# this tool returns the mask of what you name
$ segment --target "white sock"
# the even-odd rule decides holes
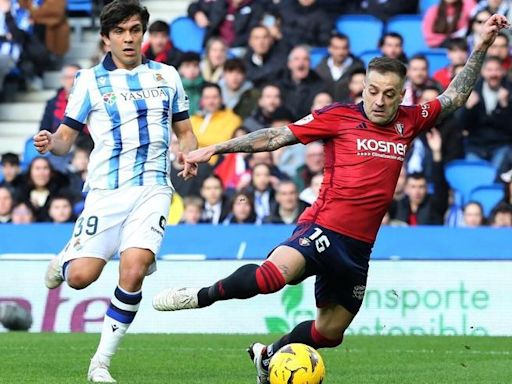
[[[109,366],[112,357],[115,353],[119,345],[135,316],[142,298],[142,294],[140,290],[137,292],[128,292],[119,287],[117,287],[108,309],[105,315],[103,325],[102,332],[99,345],[93,359],[98,360]]]

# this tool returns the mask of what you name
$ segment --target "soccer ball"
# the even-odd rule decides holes
[[[284,346],[271,358],[269,366],[269,376],[270,384],[321,384],[325,376],[325,367],[322,358],[318,352],[313,348],[304,344],[297,343],[293,343]]]

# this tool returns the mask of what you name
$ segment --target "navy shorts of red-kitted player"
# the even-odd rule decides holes
[[[311,276],[316,275],[315,290],[316,306],[320,308],[330,304],[339,304],[353,314],[357,313],[362,303],[365,291],[371,251],[373,245],[344,235],[313,223],[302,223],[297,226],[290,238],[280,244],[294,248],[302,254],[306,260],[306,267],[303,276],[290,284],[296,284]]]

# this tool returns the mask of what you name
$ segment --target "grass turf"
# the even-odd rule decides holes
[[[412,337],[388,336],[379,337],[349,336],[340,348],[320,350],[326,365],[327,375],[325,383],[354,384],[452,384],[456,383],[473,384],[503,384],[512,382],[512,340],[508,338],[482,337]],[[273,336],[223,335],[168,335],[128,334],[112,363],[111,372],[120,384],[127,383],[234,384],[255,383],[255,372],[244,349],[253,341],[272,342]],[[99,338],[98,334],[50,334],[4,333],[0,335],[0,384],[21,383],[86,383],[86,374],[89,360],[94,351]]]

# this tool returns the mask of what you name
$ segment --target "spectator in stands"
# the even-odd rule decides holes
[[[53,196],[66,192],[69,185],[69,181],[67,177],[54,169],[48,158],[44,157],[37,157],[32,160],[26,175],[24,183],[19,187],[17,195],[21,200],[30,202],[34,210],[36,221],[44,221],[48,213],[49,202]]]
[[[408,61],[406,56],[403,50],[403,37],[399,33],[393,32],[387,32],[380,38],[379,43],[379,48],[383,56],[386,57],[399,60],[406,64]]]
[[[350,44],[347,35],[335,33],[330,37],[328,49],[329,55],[322,60],[315,69],[327,86],[327,90],[337,102],[347,97],[349,92],[347,87],[351,74],[357,70],[364,70],[365,66],[362,61],[350,53]]]
[[[191,117],[191,121],[194,133],[197,138],[199,147],[211,145],[227,140],[231,138],[236,128],[240,126],[243,120],[230,109],[225,108],[222,103],[222,94],[219,85],[211,83],[206,83],[203,87],[201,97],[201,112]]]
[[[71,198],[65,195],[55,195],[50,199],[48,213],[48,221],[55,223],[68,223],[75,222],[76,218],[73,213],[73,204]]]
[[[183,178],[178,176],[178,173],[182,171],[184,167],[182,163],[180,163],[178,155],[180,151],[178,140],[176,135],[172,134],[170,148],[170,156],[171,160],[170,175],[173,186],[177,194],[183,197],[194,196],[201,196],[201,187],[206,178],[213,173],[213,167],[209,164],[198,164],[198,169],[197,176],[189,180],[185,181]]]
[[[223,187],[221,179],[213,174],[207,177],[203,182],[201,189],[201,196],[204,200],[203,212],[201,218],[202,223],[218,224],[224,221],[229,211],[229,207],[223,193]]]
[[[102,62],[105,57],[105,56],[109,51],[110,49],[100,37],[98,44],[96,52],[91,56],[90,61],[90,67],[96,66],[97,65]]]
[[[318,174],[319,172],[323,172],[324,162],[324,151],[323,144],[319,142],[312,142],[306,145],[305,164],[297,169],[296,176],[294,180],[297,186],[298,191],[304,190],[307,186],[311,184],[311,180],[315,174]]]
[[[355,104],[359,103],[362,99],[362,92],[363,92],[366,75],[366,69],[360,69],[355,71],[351,74],[350,79],[348,85],[348,92],[347,96],[339,101],[343,103],[351,103]]]
[[[67,175],[69,179],[69,190],[73,196],[82,197],[78,200],[85,201],[85,193],[83,193],[84,184],[87,177],[88,171],[88,167],[91,149],[85,146],[77,145],[74,150],[72,154],[71,162],[67,170]]]
[[[208,82],[216,83],[221,79],[224,64],[227,59],[227,47],[222,39],[213,37],[206,42],[205,55],[200,64],[201,72],[203,79]]]
[[[244,120],[243,125],[251,132],[271,126],[273,115],[277,108],[281,106],[281,92],[278,86],[271,84],[267,84],[262,87],[259,98],[257,102],[257,106],[251,114],[251,115]]]
[[[60,84],[61,86],[57,91],[56,95],[47,101],[42,119],[41,120],[39,130],[47,130],[52,133],[55,133],[63,119],[68,100],[69,95],[73,86],[74,80],[78,72],[81,68],[81,66],[77,64],[67,64],[62,69],[60,75]]]
[[[275,191],[272,185],[271,174],[272,169],[270,165],[265,163],[258,163],[252,167],[252,177],[251,184],[247,191],[252,193],[254,197],[254,207],[258,223],[261,223],[266,216],[270,215],[276,205],[275,196]]]
[[[70,27],[67,18],[67,1],[63,0],[46,0],[42,1],[24,0],[18,0],[20,7],[28,10],[31,18],[35,26],[35,32],[45,44],[48,51],[62,58],[69,50],[70,42]]]
[[[279,183],[276,189],[276,204],[270,215],[264,218],[263,223],[282,224],[289,224],[296,223],[299,216],[301,215],[305,208],[309,206],[308,204],[300,200],[296,185],[292,180],[284,180]]]
[[[441,88],[441,86],[428,76],[429,64],[427,58],[422,55],[415,55],[409,60],[409,64],[407,72],[407,78],[404,86],[405,90],[405,93],[402,104],[405,105],[415,105],[419,103],[423,89],[428,86],[434,86]]]
[[[396,15],[409,14],[413,14],[417,13],[418,7],[418,0],[409,0],[405,1],[399,0],[367,0],[361,2],[361,13],[367,13],[372,15],[384,21]]]
[[[282,90],[282,97],[283,103],[292,113],[294,120],[309,114],[313,100],[316,94],[326,90],[326,86],[320,76],[310,68],[310,60],[309,49],[304,46],[296,46],[289,54],[287,63],[288,69],[284,77],[279,84]]]
[[[243,61],[237,57],[232,59],[228,59],[224,65],[223,75],[218,84],[222,90],[223,103],[225,107],[234,111],[239,116],[243,118],[247,117],[256,105],[258,96],[258,91],[254,88],[253,83],[246,78],[246,69]]]
[[[478,81],[465,106],[459,111],[462,124],[468,132],[466,147],[466,159],[479,159],[490,160],[499,173],[509,170],[507,163],[512,149],[512,109],[512,83],[505,78],[505,74],[500,59],[496,57],[487,57],[483,64],[481,72],[482,78]]]
[[[500,203],[493,209],[491,213],[489,222],[491,227],[512,227],[512,205],[505,203]]]
[[[474,14],[474,16],[470,19],[466,39],[468,43],[469,49],[471,51],[477,42],[480,37],[480,32],[481,34],[482,27],[487,19],[491,16],[490,12],[486,10],[480,10]]]
[[[323,182],[323,173],[317,173],[312,177],[310,185],[301,192],[299,196],[300,200],[310,205],[314,203],[318,197],[322,182]]]
[[[11,218],[11,222],[14,224],[30,224],[36,222],[36,216],[35,209],[29,201],[21,201],[14,204],[12,211]]]
[[[182,81],[185,92],[189,99],[189,114],[192,115],[196,114],[200,108],[201,91],[204,84],[204,80],[201,74],[200,63],[201,59],[198,53],[189,51],[190,52],[184,52],[181,56],[177,67]]]
[[[247,73],[247,78],[252,81],[255,85],[259,87],[266,83],[271,83],[278,80],[284,70],[285,51],[280,43],[275,42],[270,33],[268,28],[262,25],[255,27],[251,30],[248,45],[248,49],[244,57]]]
[[[16,67],[16,64],[21,56],[24,39],[24,32],[17,26],[12,5],[11,0],[0,0],[0,101],[4,99],[3,90],[4,78]]]
[[[464,206],[463,213],[463,226],[472,228],[479,227],[485,225],[485,220],[483,208],[479,202],[475,201],[470,201]]]
[[[302,44],[310,46],[328,46],[330,35],[333,28],[333,24],[330,17],[316,4],[316,0],[293,0],[284,3],[280,10],[280,14],[282,21],[282,28],[283,40],[290,48]]]
[[[472,15],[473,15],[483,10],[487,11],[491,14],[498,14],[503,15],[508,18],[509,21],[511,21],[512,15],[512,9],[510,0],[480,0],[476,6],[472,10]]]
[[[200,197],[196,196],[187,196],[183,198],[184,209],[182,217],[179,223],[182,224],[198,224],[201,219],[202,211],[204,202]]]
[[[256,223],[257,220],[254,208],[253,199],[252,194],[246,191],[242,190],[235,193],[232,198],[230,202],[230,212],[227,216],[223,223],[224,225],[235,224],[251,224]]]
[[[445,47],[448,40],[452,38],[463,37],[467,32],[471,9],[474,7],[474,0],[441,0],[439,4],[431,6],[424,15],[422,26],[423,35],[428,46],[431,47]]]
[[[160,20],[152,22],[148,29],[149,36],[147,41],[142,44],[142,54],[148,59],[163,63],[177,67],[181,57],[182,52],[172,44],[170,37],[170,28],[169,24]]]
[[[434,73],[433,78],[436,81],[441,85],[445,90],[451,81],[455,76],[455,67],[458,65],[465,64],[468,58],[468,44],[464,38],[454,38],[446,41],[447,52],[447,56],[450,62],[450,64],[438,70]]]
[[[320,92],[314,97],[311,109],[311,112],[321,109],[333,103],[333,99],[331,95],[327,92]]]
[[[427,135],[427,140],[433,155],[432,180],[434,191],[432,194],[428,193],[427,180],[424,174],[418,173],[408,174],[406,179],[405,192],[405,196],[401,199],[393,202],[391,210],[391,219],[402,221],[411,226],[420,225],[442,225],[444,221],[444,216],[448,206],[448,194],[449,188],[444,175],[444,171],[441,148],[442,143],[440,134],[436,129],[432,129]]]
[[[502,65],[505,71],[509,71],[512,67],[511,68],[512,63],[512,59],[510,55],[510,50],[509,37],[506,33],[500,32],[497,36],[493,44],[489,48],[487,52],[487,56],[493,56],[498,57],[502,61]]]
[[[194,19],[199,26],[206,28],[205,39],[205,43],[212,37],[220,37],[228,47],[246,47],[250,29],[261,22],[263,15],[263,9],[259,1],[247,0],[199,0],[190,5],[188,11],[189,16]]]
[[[3,177],[3,181],[0,181],[0,186],[5,186],[11,188],[16,188],[20,185],[21,181],[21,172],[19,156],[13,153],[4,153],[1,157],[1,169]]]
[[[11,215],[13,207],[14,201],[14,197],[11,189],[5,186],[0,186],[0,224],[9,223],[11,222]]]

